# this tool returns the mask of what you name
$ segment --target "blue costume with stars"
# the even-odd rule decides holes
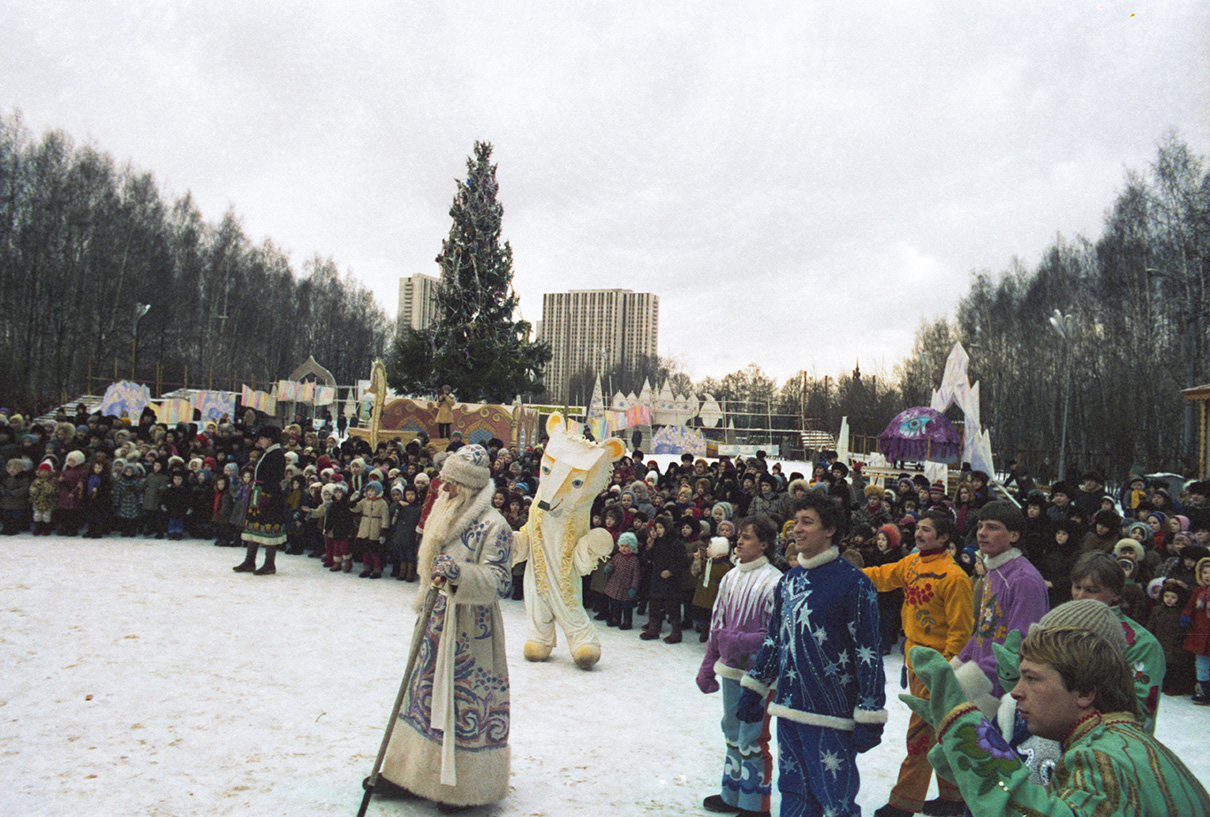
[[[764,695],[774,690],[768,713],[778,718],[779,764],[778,783],[782,817],[838,817],[861,814],[854,800],[860,785],[851,733],[858,723],[885,723],[885,680],[881,652],[877,593],[871,581],[833,548],[809,559],[799,556],[799,563],[777,585],[767,635],[742,685]]]

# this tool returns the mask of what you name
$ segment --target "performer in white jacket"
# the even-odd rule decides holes
[[[756,723],[745,723],[736,718],[736,708],[741,692],[740,682],[764,641],[774,598],[774,591],[783,574],[768,560],[776,545],[776,530],[767,517],[750,517],[740,521],[735,556],[738,565],[723,576],[713,610],[707,650],[696,679],[701,692],[710,693],[721,689],[716,675],[722,678],[723,702],[722,726],[726,749],[720,794],[709,795],[702,804],[707,810],[722,813],[768,813],[770,808],[772,769],[768,715]]]

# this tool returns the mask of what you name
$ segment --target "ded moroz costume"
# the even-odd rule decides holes
[[[503,799],[509,782],[510,697],[503,624],[497,601],[510,593],[510,563],[513,534],[505,519],[490,504],[496,486],[491,482],[486,451],[480,445],[468,445],[451,455],[442,466],[442,492],[426,524],[418,556],[418,574],[426,580],[437,576],[446,580],[438,596],[422,632],[417,661],[391,734],[380,776],[409,792],[452,806],[482,805]]]

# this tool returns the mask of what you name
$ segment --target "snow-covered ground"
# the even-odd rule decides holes
[[[362,796],[361,779],[369,773],[399,684],[411,631],[415,584],[330,573],[307,557],[279,555],[277,576],[262,577],[230,572],[243,552],[196,541],[34,538],[25,535],[2,539],[5,569],[0,577],[0,815],[354,815]],[[602,626],[602,661],[592,673],[576,670],[562,646],[546,664],[529,664],[520,657],[525,628],[522,602],[502,603],[511,659],[513,783],[505,801],[470,814],[513,815],[698,815],[702,797],[714,792],[721,769],[720,698],[699,693],[693,679],[704,649],[694,638],[674,647]],[[884,804],[901,760],[908,711],[897,699],[901,658],[886,659],[890,721],[883,745],[861,757],[862,789],[859,802],[867,813]],[[1203,728],[1210,723],[1210,712],[1182,699],[1164,698],[1158,732],[1205,783],[1210,780]],[[431,802],[373,801],[368,814],[434,814]]]

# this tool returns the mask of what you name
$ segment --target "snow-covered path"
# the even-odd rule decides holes
[[[355,815],[400,679],[411,631],[415,584],[328,573],[312,558],[280,555],[276,577],[231,573],[243,550],[212,547],[208,542],[20,537],[4,538],[5,568],[0,580],[0,815]],[[699,693],[693,679],[704,650],[695,638],[676,646],[640,641],[637,632],[601,628],[603,661],[589,674],[576,669],[561,646],[545,664],[529,664],[519,656],[525,628],[522,602],[503,602],[512,686],[512,789],[503,802],[467,813],[488,815],[699,814],[701,797],[714,792],[721,767],[720,698]],[[897,772],[908,711],[896,698],[901,659],[887,658],[889,724],[883,745],[861,757],[863,809],[868,813],[883,804]],[[1158,733],[1206,782],[1210,767],[1197,724],[1210,724],[1210,712],[1181,699],[1164,698]],[[369,814],[435,814],[431,802],[373,801]]]

